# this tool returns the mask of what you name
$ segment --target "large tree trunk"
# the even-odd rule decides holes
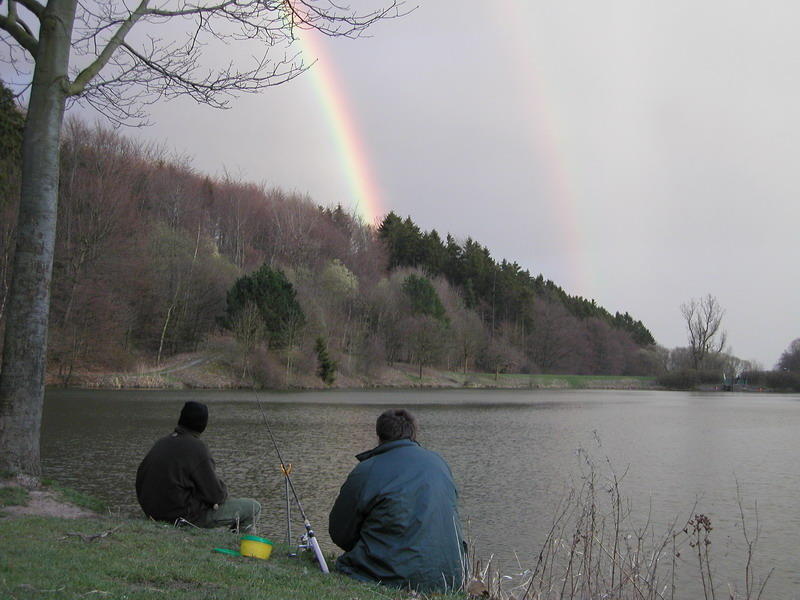
[[[44,390],[49,297],[55,239],[58,195],[60,136],[68,85],[68,69],[72,28],[77,0],[50,0],[44,11],[23,141],[22,182],[13,275],[10,288],[0,383],[0,470],[38,478],[41,473],[39,443]]]

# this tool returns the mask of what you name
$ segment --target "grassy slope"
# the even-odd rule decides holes
[[[463,386],[473,385],[480,387],[526,388],[571,389],[648,389],[654,386],[655,378],[647,376],[566,375],[534,374],[500,374],[496,380],[494,374],[478,373],[464,374],[450,373],[454,378],[459,377],[458,381],[463,380]]]
[[[357,376],[349,377],[339,374],[333,387],[349,389],[366,388],[434,388],[567,389],[653,389],[656,385],[654,377],[634,376],[499,374],[496,378],[493,373],[449,371],[426,367],[420,379],[418,366],[396,362],[392,367],[385,366],[370,376]],[[120,373],[77,373],[70,384],[76,387],[105,388],[138,388],[161,389],[198,388],[224,389],[250,386],[253,381],[240,379],[240,371],[217,359],[205,361],[197,359],[202,353],[177,356],[158,374],[143,368],[140,372]],[[294,375],[291,387],[303,389],[323,389],[327,387],[314,374]],[[51,378],[48,383],[59,385],[58,381]]]
[[[260,598],[326,600],[377,600],[409,598],[408,594],[388,588],[362,584],[337,574],[322,575],[308,557],[293,559],[286,557],[286,548],[278,544],[268,562],[242,557],[230,557],[211,551],[216,547],[238,549],[239,536],[222,530],[177,529],[145,520],[87,519],[72,520],[42,517],[26,517],[0,520],[0,597],[17,599],[42,598],[117,598],[136,599],[153,598],[242,600]],[[107,537],[86,541],[73,533],[91,535],[112,531]],[[450,595],[437,598],[460,598],[464,596]]]

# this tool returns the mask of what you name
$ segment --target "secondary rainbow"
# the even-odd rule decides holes
[[[575,175],[570,168],[564,141],[560,132],[563,119],[559,118],[556,104],[547,97],[546,79],[538,65],[535,47],[532,43],[530,28],[525,25],[537,16],[531,13],[531,6],[522,0],[502,0],[495,14],[498,26],[502,27],[513,50],[509,58],[517,64],[516,73],[523,83],[528,109],[524,118],[530,139],[535,149],[534,154],[543,163],[544,171],[548,176],[550,192],[544,200],[551,209],[560,230],[564,259],[571,285],[570,294],[591,295],[598,287],[597,269],[591,267],[591,253],[587,251],[587,234],[584,221],[577,206],[577,198],[572,179]]]
[[[367,224],[375,225],[377,220],[386,212],[365,145],[359,131],[356,119],[349,105],[346,92],[341,84],[341,78],[337,76],[334,64],[325,51],[324,46],[314,38],[320,35],[310,31],[296,31],[295,35],[300,44],[306,64],[314,62],[308,73],[330,127],[345,178],[352,195],[351,206],[359,217]],[[347,202],[342,202],[343,207],[347,208]]]

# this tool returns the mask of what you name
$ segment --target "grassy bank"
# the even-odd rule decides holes
[[[767,589],[773,569],[759,567],[756,556],[759,534],[757,511],[745,508],[737,487],[740,521],[721,535],[739,534],[740,540],[732,546],[729,536],[721,553],[712,561],[712,521],[694,504],[683,518],[637,513],[631,500],[621,495],[620,480],[607,460],[600,472],[586,450],[581,450],[581,486],[567,490],[548,518],[550,525],[537,554],[522,558],[518,569],[506,564],[502,573],[493,568],[490,548],[486,563],[470,552],[472,572],[466,592],[424,596],[355,581],[337,574],[323,575],[308,554],[288,559],[286,545],[276,543],[271,559],[264,561],[213,552],[213,548],[238,549],[240,536],[223,530],[180,529],[139,518],[122,519],[83,512],[81,518],[66,518],[77,508],[72,502],[97,507],[92,498],[50,486],[27,490],[10,481],[0,481],[0,598],[16,600],[39,598],[211,599],[230,600],[265,598],[300,600],[465,600],[476,597],[492,600],[575,600],[579,598],[615,598],[619,600],[675,600],[679,598],[757,600],[773,597]],[[36,495],[44,495],[58,506],[57,516],[45,516],[46,502],[36,506]],[[20,513],[21,505],[33,515]]]
[[[239,536],[222,530],[179,529],[141,519],[118,520],[105,518],[71,519],[32,516],[0,519],[0,597],[13,599],[50,598],[202,599],[237,600],[262,598],[325,600],[380,600],[410,598],[409,594],[387,588],[359,583],[338,574],[322,575],[308,557],[288,559],[285,547],[277,544],[271,558],[265,561],[252,558],[229,556],[213,552],[213,548],[238,549]],[[464,598],[456,595],[441,596],[436,598]]]
[[[464,387],[479,387],[488,388],[495,387],[519,389],[523,388],[536,389],[651,389],[655,387],[655,378],[647,376],[614,376],[592,375],[562,375],[540,374],[527,375],[519,374],[500,374],[497,379],[491,374],[470,374],[464,377]]]

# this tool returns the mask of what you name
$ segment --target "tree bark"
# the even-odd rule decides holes
[[[72,29],[76,8],[76,0],[50,0],[43,12],[32,87],[23,140],[23,170],[14,267],[8,302],[4,348],[0,376],[0,470],[38,479],[41,474],[39,441],[44,394],[49,298],[55,240],[58,194],[60,136],[69,83],[68,72]]]

